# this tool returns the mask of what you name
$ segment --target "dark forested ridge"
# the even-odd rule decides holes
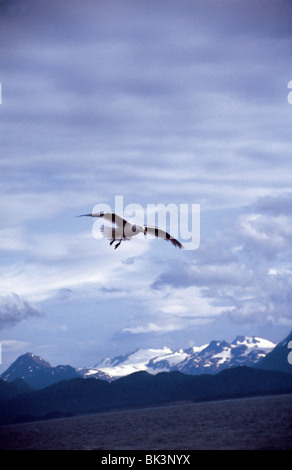
[[[22,381],[7,383],[0,380],[0,423],[3,424],[77,415],[126,408],[142,407],[152,405],[161,405],[177,401],[202,401],[246,397],[250,396],[292,393],[292,375],[277,371],[268,371],[242,366],[225,370],[215,375],[206,374],[197,376],[187,375],[177,372],[165,372],[154,375],[144,372],[138,372],[112,382],[96,379],[75,378],[59,382],[40,390],[32,390]]]

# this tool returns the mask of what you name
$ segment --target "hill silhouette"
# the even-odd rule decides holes
[[[277,371],[268,371],[242,366],[225,370],[215,375],[202,375],[198,376],[186,375],[179,372],[165,372],[154,375],[144,372],[138,372],[112,382],[96,379],[76,378],[59,382],[40,390],[30,390],[25,393],[21,391],[12,398],[7,400],[7,390],[0,400],[0,423],[3,424],[78,415],[127,408],[133,408],[154,405],[162,405],[177,401],[202,401],[275,394],[292,393],[292,375]],[[0,393],[3,386],[0,381]],[[18,386],[10,382],[9,386]]]

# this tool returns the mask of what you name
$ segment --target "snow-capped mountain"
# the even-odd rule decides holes
[[[231,344],[225,341],[212,341],[205,347],[200,350],[193,353],[181,363],[177,364],[176,369],[184,373],[191,374],[216,373],[226,368],[242,365],[249,366],[253,366],[270,351],[275,347],[275,344],[262,338],[238,336]],[[159,366],[159,361],[154,365]]]
[[[76,369],[68,365],[61,365],[53,367],[41,357],[28,353],[21,356],[1,375],[0,380],[11,382],[17,379],[24,379],[29,386],[36,389],[40,389],[57,382],[79,377],[100,379],[110,382],[118,378],[126,376],[139,371],[145,371],[154,375],[160,372],[178,371],[184,374],[195,375],[206,374],[215,374],[224,369],[241,365],[261,368],[261,364],[266,365],[262,358],[268,357],[271,350],[273,359],[276,344],[262,338],[238,336],[231,344],[225,341],[212,341],[208,344],[173,351],[167,347],[156,349],[137,349],[129,353],[112,358],[106,358],[93,367]],[[284,353],[287,354],[287,339],[280,343],[285,349]],[[289,372],[292,367],[290,363]],[[278,367],[273,365],[273,369]]]
[[[125,355],[114,357],[113,359],[107,358],[97,364],[82,375],[86,377],[92,375],[94,371],[106,374],[113,379],[130,374],[134,372],[143,370],[148,372],[154,374],[164,371],[179,371],[183,373],[195,375],[205,373],[213,374],[227,368],[240,365],[253,366],[276,346],[275,344],[268,340],[256,337],[249,337],[239,336],[231,343],[224,341],[212,341],[208,344],[203,345],[199,347],[193,347],[186,349],[181,349],[174,351],[167,347],[160,349],[138,349]]]
[[[1,376],[1,380],[11,382],[17,379],[22,379],[29,385],[34,388],[41,388],[63,380],[67,380],[72,378],[79,377],[79,376],[75,369],[68,365],[60,365],[53,367],[46,361],[40,357],[29,352],[18,357],[11,365]]]
[[[128,375],[135,372],[144,370],[145,371],[149,371],[148,363],[154,358],[173,353],[169,348],[165,347],[161,349],[136,349],[129,353],[115,357],[111,359],[107,357],[90,369],[82,369],[78,372],[84,377],[93,377],[97,373],[104,373],[106,378],[116,378]]]
[[[16,361],[14,361],[8,369],[1,375],[1,379],[10,382],[17,379],[21,378],[25,380],[26,379],[34,374],[49,368],[51,367],[50,364],[40,357],[29,352],[25,354],[18,357]]]

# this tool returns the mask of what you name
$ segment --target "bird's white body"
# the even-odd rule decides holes
[[[122,241],[129,240],[140,233],[142,233],[145,235],[149,234],[153,235],[157,238],[168,240],[174,245],[182,249],[183,247],[181,243],[166,232],[160,228],[136,224],[132,224],[123,218],[116,214],[112,212],[98,212],[100,213],[84,214],[82,216],[98,217],[103,219],[108,224],[102,224],[101,229],[102,235],[106,238],[111,240],[110,245],[111,245],[116,241],[115,249],[120,245]]]

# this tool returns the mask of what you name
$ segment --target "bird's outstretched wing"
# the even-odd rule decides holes
[[[179,247],[180,249],[184,249],[183,245],[176,239],[171,236],[170,234],[159,228],[150,226],[145,226],[145,229],[146,233],[149,233],[153,235],[157,238],[166,239],[164,240],[169,240],[175,247]]]
[[[112,212],[98,212],[100,213],[83,214],[78,217],[82,217],[88,216],[93,217],[97,217],[102,218],[113,225],[115,225],[120,228],[123,228],[128,222],[124,219],[116,214]]]

